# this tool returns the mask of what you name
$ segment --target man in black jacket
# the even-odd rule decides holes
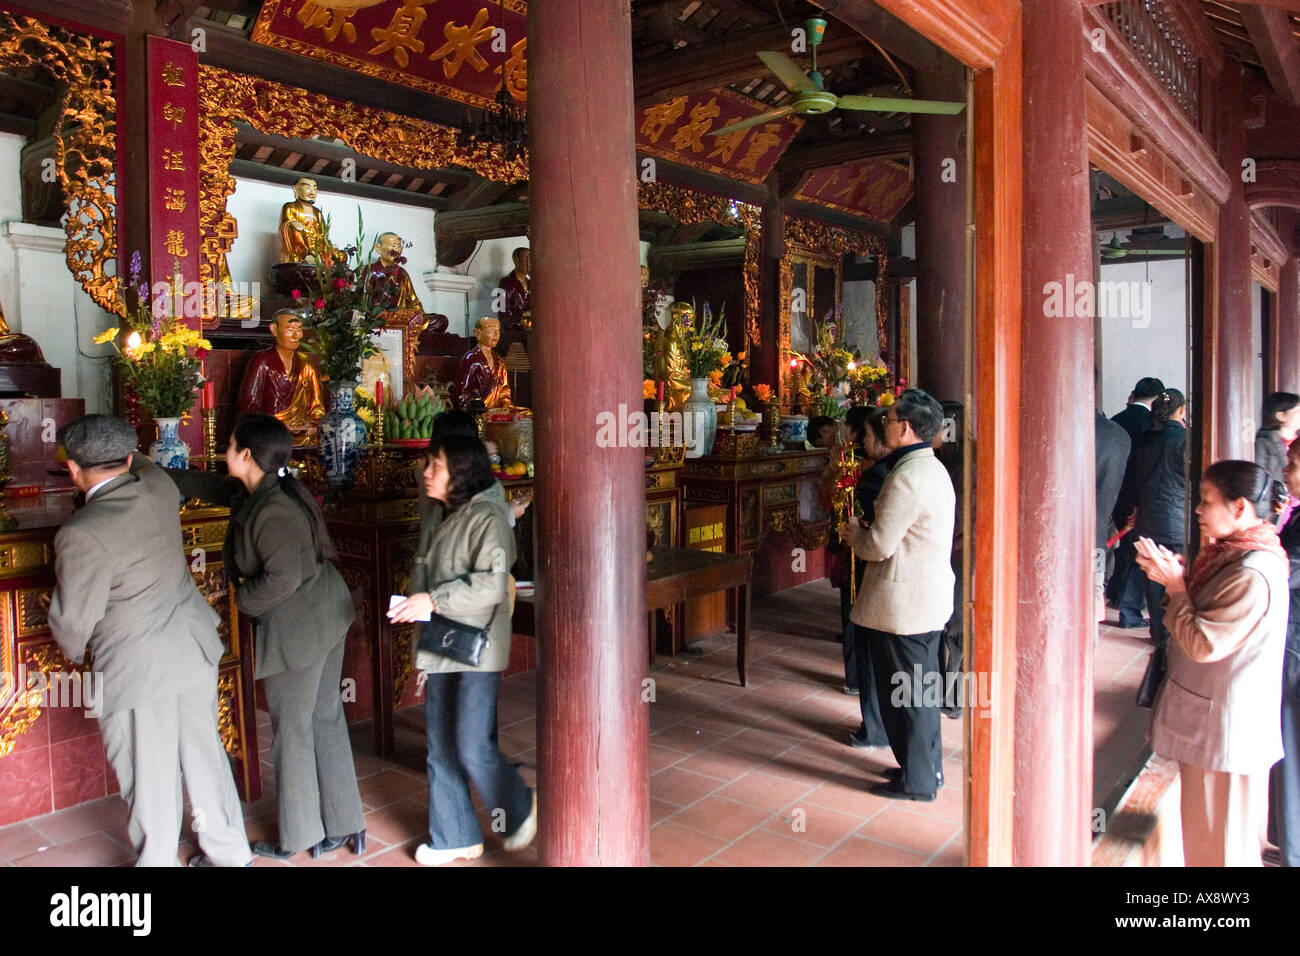
[[[1107,602],[1119,609],[1119,627],[1134,628],[1147,625],[1141,610],[1144,604],[1143,576],[1136,565],[1135,536],[1131,531],[1121,541],[1117,549],[1114,569],[1109,585]],[[1132,446],[1147,428],[1152,401],[1165,390],[1161,380],[1151,377],[1144,377],[1137,382],[1125,410],[1114,416],[1111,420],[1128,432]],[[1124,528],[1136,505],[1137,496],[1133,473],[1133,459],[1131,449],[1120,491],[1113,513],[1116,528]]]
[[[1121,487],[1132,443],[1130,437],[1123,427],[1106,418],[1100,411],[1095,411],[1096,518],[1095,587],[1096,620],[1101,621],[1106,617],[1103,596],[1106,544],[1110,531],[1109,527]]]

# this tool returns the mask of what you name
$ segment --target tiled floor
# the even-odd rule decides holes
[[[651,861],[661,865],[960,866],[962,861],[961,721],[942,720],[947,784],[933,803],[898,803],[866,791],[894,761],[889,750],[855,751],[844,740],[859,721],[857,699],[841,693],[843,680],[836,594],[823,582],[782,593],[755,604],[748,688],[737,686],[734,641],[724,638],[700,641],[701,656],[660,657],[651,673],[656,683],[650,719]],[[367,816],[367,852],[359,859],[344,848],[312,861],[305,852],[284,863],[259,858],[255,865],[414,866],[413,849],[427,837],[427,794],[423,769],[424,727],[420,708],[397,714],[397,758],[385,761],[371,755],[368,726],[353,729],[357,769]],[[119,865],[131,862],[122,800],[114,797],[0,829],[0,865]],[[1098,688],[1097,743],[1108,746],[1128,733],[1122,705],[1135,661],[1145,656],[1132,630],[1103,635],[1096,671]],[[526,672],[504,680],[499,709],[500,744],[531,786],[535,780],[534,674]],[[264,754],[265,795],[244,807],[249,841],[275,838],[276,822],[274,780],[269,751]],[[467,865],[535,865],[536,846],[511,856],[489,835],[484,858]],[[196,851],[188,839],[181,844],[182,860]],[[268,725],[260,737],[269,746]]]

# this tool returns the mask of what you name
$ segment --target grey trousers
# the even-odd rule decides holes
[[[350,739],[342,706],[340,681],[345,644],[342,640],[331,651],[308,667],[268,676],[263,681],[273,729],[273,757],[278,791],[279,843],[282,849],[297,852],[311,848],[326,836],[347,836],[366,828],[364,813],[359,795]]]
[[[194,828],[202,852],[217,866],[245,866],[252,858],[245,832],[242,813],[228,758],[218,733],[217,673],[214,666],[203,680],[173,696],[142,707],[101,716],[100,727],[108,758],[116,774],[129,809],[128,834],[138,854],[137,866],[176,866],[180,831],[183,819],[182,776],[191,801]]]

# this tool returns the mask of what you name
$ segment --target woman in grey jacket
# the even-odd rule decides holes
[[[1282,483],[1288,448],[1300,429],[1300,395],[1286,392],[1275,392],[1266,397],[1262,405],[1261,424],[1255,440],[1255,463],[1266,470],[1272,480]]]
[[[355,616],[349,591],[335,565],[336,554],[318,506],[310,492],[286,471],[292,448],[288,427],[270,415],[248,415],[237,421],[226,455],[229,478],[189,471],[168,471],[184,495],[232,507],[224,548],[225,567],[235,588],[239,610],[255,619],[255,677],[263,681],[273,729],[273,755],[278,788],[279,842],[260,841],[252,848],[258,855],[282,859],[307,849],[315,858],[348,842],[353,853],[364,853],[365,822],[340,691],[345,638]]]
[[[502,673],[508,666],[511,634],[511,568],[515,559],[514,539],[501,487],[493,478],[486,449],[476,437],[452,435],[431,442],[423,475],[426,495],[444,504],[441,521],[425,514],[407,598],[388,612],[394,624],[427,620],[431,613],[486,630],[490,639],[477,669],[426,651],[416,651],[416,667],[426,700],[430,841],[416,849],[417,863],[437,866],[459,859],[475,859],[483,854],[483,835],[471,803],[467,782],[472,781],[495,821],[500,814],[507,851],[524,850],[536,834],[536,798],[498,748],[495,736],[497,699]]]

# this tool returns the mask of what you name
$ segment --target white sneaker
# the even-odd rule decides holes
[[[415,852],[415,859],[417,863],[427,866],[435,866],[447,864],[459,859],[472,860],[483,856],[484,847],[482,843],[466,847],[445,849],[439,850],[426,843],[419,846]]]
[[[514,834],[504,840],[504,848],[511,852],[518,852],[528,847],[536,836],[537,828],[537,799],[535,788],[532,792],[532,801],[529,815]]]

